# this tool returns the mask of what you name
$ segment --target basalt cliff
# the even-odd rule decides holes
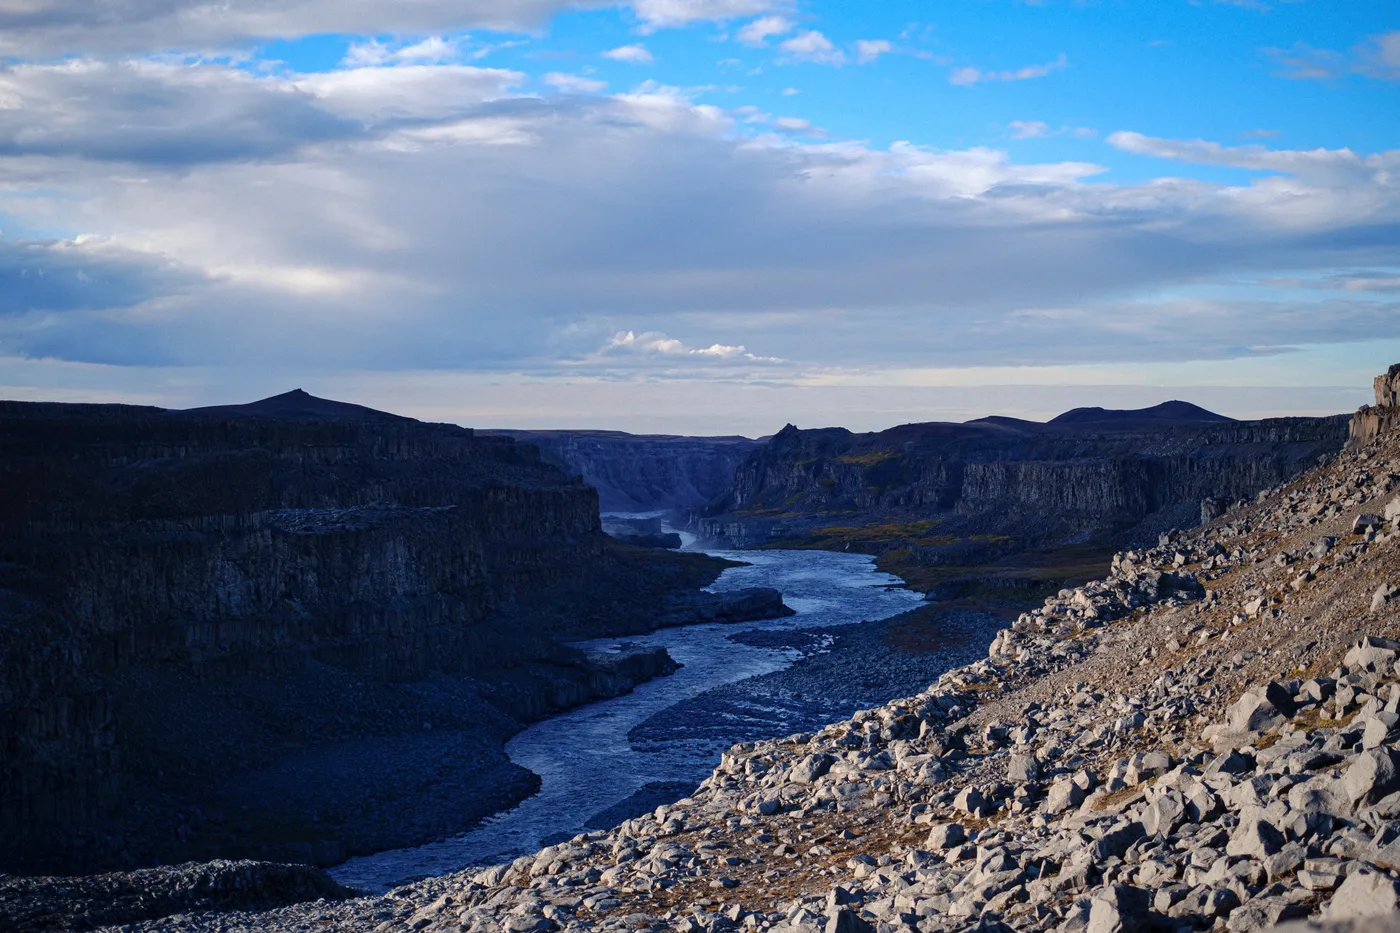
[[[724,566],[711,558],[622,547],[601,532],[596,491],[542,460],[536,447],[450,425],[428,424],[294,392],[251,405],[180,412],[127,406],[0,402],[0,744],[0,869],[73,871],[199,857],[249,855],[322,862],[451,831],[533,792],[535,777],[507,762],[500,745],[524,721],[629,688],[676,666],[663,650],[586,657],[563,639],[628,633],[724,614],[696,591]]]
[[[634,512],[693,508],[704,505],[727,490],[739,465],[760,442],[737,436],[695,437],[668,435],[636,435],[613,431],[491,431],[482,433],[510,436],[539,446],[546,456],[597,489],[603,511]]]
[[[927,591],[953,596],[970,581],[1025,582],[1025,554],[1042,554],[1050,576],[1101,571],[1115,547],[1155,540],[1162,531],[1189,526],[1313,466],[1342,447],[1349,437],[1347,416],[1235,421],[1181,401],[1141,410],[1076,409],[1044,423],[995,416],[965,423],[910,424],[867,435],[836,428],[800,430],[790,425],[748,456],[727,493],[695,513],[694,526],[703,540],[742,546],[799,546],[858,550],[880,554],[883,566]]]

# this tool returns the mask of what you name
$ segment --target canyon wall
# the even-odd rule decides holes
[[[741,437],[692,437],[665,435],[635,435],[610,431],[493,431],[484,433],[510,436],[539,446],[548,458],[555,460],[599,491],[600,507],[606,511],[631,512],[692,508],[704,505],[728,489],[736,469],[760,442]]]
[[[274,404],[184,413],[129,407],[0,402],[0,722],[0,869],[67,869],[173,856],[182,840],[218,832],[198,820],[217,804],[210,789],[297,752],[357,736],[431,727],[435,717],[463,735],[481,727],[497,741],[519,720],[629,689],[636,679],[672,669],[658,660],[597,663],[553,638],[648,629],[666,597],[708,582],[719,571],[697,555],[644,554],[614,546],[600,530],[596,491],[542,460],[535,447],[449,425],[427,424],[321,400],[288,409],[288,394]],[[462,702],[454,705],[411,684],[446,676]],[[142,849],[120,836],[170,821],[168,846],[153,834]]]
[[[1030,543],[1074,536],[1107,538],[1168,510],[1197,513],[1204,499],[1228,501],[1246,498],[1308,468],[1343,445],[1349,429],[1346,416],[1235,422],[1205,412],[1175,420],[1087,410],[1044,424],[1000,417],[962,424],[911,424],[872,434],[857,434],[837,428],[801,430],[789,425],[743,463],[728,494],[697,517],[697,529],[703,538],[751,545],[803,533],[817,523],[925,519],[971,534],[1014,535]]]

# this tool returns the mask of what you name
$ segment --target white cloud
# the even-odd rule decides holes
[[[1316,48],[1304,42],[1298,42],[1288,49],[1268,49],[1281,69],[1280,76],[1294,79],[1311,80],[1333,80],[1356,74],[1387,81],[1400,81],[1400,29],[1372,36],[1345,52]]]
[[[646,332],[638,334],[630,330],[616,333],[603,348],[603,352],[619,350],[666,356],[684,356],[726,359],[745,357],[752,360],[758,358],[748,353],[743,345],[726,345],[715,343],[707,347],[694,348],[686,346],[682,341],[657,332]]]
[[[779,47],[785,54],[785,58],[790,61],[807,62],[839,66],[845,63],[846,55],[820,32],[810,29],[780,43]]]
[[[545,74],[542,78],[543,82],[565,93],[578,94],[591,94],[600,92],[606,89],[607,82],[572,74],[554,72]]]
[[[785,97],[797,95],[801,93],[797,88],[787,87],[780,94]]]
[[[1046,137],[1052,133],[1051,128],[1044,121],[1025,121],[1016,120],[1008,124],[1013,139],[1026,139]]]
[[[434,36],[475,28],[529,33],[543,28],[555,14],[574,9],[614,6],[613,0],[324,0],[120,0],[6,0],[0,3],[0,57],[31,58],[78,54],[164,51],[171,49],[225,49],[267,39],[326,34],[370,36]],[[792,6],[788,0],[631,0],[628,5],[648,31],[706,21],[717,22],[786,11]]]
[[[1069,66],[1067,56],[1062,52],[1056,59],[1043,65],[1027,66],[1019,69],[1002,71],[984,71],[975,67],[967,66],[954,69],[950,72],[949,83],[960,86],[969,86],[979,83],[991,81],[1010,82],[1044,77],[1055,71]]]
[[[773,125],[781,131],[802,135],[814,135],[818,136],[825,135],[824,131],[812,124],[809,120],[795,117],[779,117],[772,121]]]
[[[342,64],[349,67],[377,66],[410,63],[441,63],[457,58],[461,53],[459,39],[433,36],[414,43],[395,46],[376,40],[351,44]]]
[[[642,44],[632,44],[615,48],[602,53],[603,57],[616,61],[632,64],[651,64],[654,60],[653,56]]]
[[[828,372],[915,366],[1025,365],[1103,359],[1251,357],[1295,344],[1400,337],[1400,309],[1390,288],[1400,226],[1400,152],[1292,151],[1115,133],[1110,141],[1125,152],[1255,169],[1266,175],[1236,186],[1166,177],[1135,185],[1104,180],[1100,166],[1077,162],[1024,163],[995,148],[942,150],[901,143],[888,147],[739,132],[740,115],[692,103],[683,92],[652,83],[616,97],[511,94],[521,74],[455,65],[360,68],[321,75],[263,76],[221,65],[68,63],[0,69],[0,99],[17,102],[0,125],[0,212],[7,228],[59,230],[60,242],[0,240],[0,349],[11,355],[131,365],[342,370],[507,370],[540,374],[614,372],[683,378],[692,367],[728,367],[725,378],[814,379]],[[1360,285],[1317,292],[1316,301],[1161,298],[1202,283],[1327,275],[1341,267]],[[599,350],[630,330],[633,345]]]
[[[742,43],[752,46],[764,46],[768,38],[789,33],[794,28],[795,24],[789,17],[777,15],[770,15],[755,20],[742,27],[738,32],[736,38]]]
[[[879,40],[857,40],[856,45],[858,63],[863,64],[874,62],[882,55],[891,52],[894,48],[891,42],[881,39]]]
[[[792,5],[788,0],[631,0],[630,4],[648,29],[684,26],[699,21],[719,22],[785,10]]]

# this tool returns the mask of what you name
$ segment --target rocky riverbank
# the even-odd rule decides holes
[[[1244,933],[1298,917],[1341,922],[1400,910],[1400,667],[1400,558],[1400,439],[1389,433],[1226,513],[1208,526],[1117,557],[1107,578],[1059,593],[996,635],[986,658],[948,673],[920,692],[805,734],[736,745],[692,796],[606,831],[587,833],[506,865],[424,881],[381,897],[303,905],[262,913],[211,913],[137,925],[137,930],[422,930],[435,931],[767,930],[788,933],[1054,929],[1103,933],[1214,928]]]

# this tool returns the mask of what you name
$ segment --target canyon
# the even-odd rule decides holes
[[[539,446],[544,455],[598,490],[600,506],[604,511],[639,512],[693,508],[705,505],[728,490],[740,463],[763,442],[738,436],[698,437],[667,435],[636,435],[615,431],[535,431],[488,430],[481,434],[507,436]]]
[[[501,746],[523,724],[676,669],[663,650],[589,657],[565,642],[703,620],[785,612],[776,593],[757,592],[722,599],[698,591],[727,565],[721,560],[620,545],[601,532],[596,491],[542,460],[534,446],[316,398],[298,390],[253,404],[181,412],[130,406],[0,402],[0,591],[5,625],[0,630],[0,869],[79,871],[221,856],[247,856],[329,864],[354,854],[452,832],[533,792],[536,778],[507,760]]]
[[[505,863],[415,882],[381,896],[333,896],[275,909],[198,910],[124,926],[133,933],[288,933],[295,930],[587,933],[594,932],[944,933],[1055,930],[1065,933],[1153,933],[1160,930],[1295,931],[1391,931],[1400,926],[1400,531],[1400,436],[1391,431],[1351,444],[1312,468],[1221,510],[1199,526],[1114,555],[1103,578],[1057,592],[998,631],[981,659],[944,674],[926,688],[808,732],[735,744],[691,795],[608,829],[591,830]],[[45,901],[57,884],[27,886],[30,912]],[[1378,396],[1378,413],[1390,419],[1400,407]]]
[[[1177,402],[1135,412],[1080,408],[1044,424],[994,416],[965,424],[910,424],[874,434],[788,427],[767,441],[580,433],[542,454],[529,435],[428,424],[295,392],[249,405],[179,412],[121,406],[0,403],[0,471],[15,494],[0,513],[0,596],[8,606],[0,643],[0,746],[8,752],[0,799],[5,869],[72,873],[190,859],[242,857],[320,864],[449,835],[534,793],[538,779],[506,758],[503,742],[524,725],[676,670],[665,649],[629,647],[593,655],[568,643],[697,623],[780,617],[790,612],[776,590],[702,593],[728,563],[701,554],[627,545],[604,533],[596,476],[618,511],[667,511],[715,546],[863,551],[935,601],[878,627],[854,626],[835,643],[897,665],[904,653],[948,653],[960,624],[965,638],[1062,590],[1119,571],[1119,547],[1146,547],[1158,561],[1183,529],[1240,513],[1259,494],[1334,459],[1345,443],[1372,445],[1392,433],[1391,373],[1377,384],[1378,407],[1345,417],[1239,422]],[[208,878],[285,877],[266,862],[217,862],[150,876],[166,902],[215,911],[265,908],[307,895],[208,896]],[[147,885],[122,871],[81,882],[93,917],[142,919],[177,907],[108,909],[103,892]],[[0,888],[0,904],[44,902],[66,917],[62,891],[39,880]],[[411,893],[373,916],[440,920]],[[1165,573],[1150,600],[1198,599],[1194,585]],[[333,900],[347,896],[309,869],[293,884]],[[690,912],[689,929],[734,926],[726,910]],[[473,906],[469,923],[482,930],[517,921]],[[498,876],[476,875],[460,903],[477,905]],[[574,925],[570,916],[525,914],[539,930]],[[641,824],[622,812],[616,833],[635,834]],[[832,656],[820,677],[840,679],[841,658]],[[854,630],[868,628],[880,645],[872,653]],[[751,927],[782,925],[741,909]],[[441,893],[444,882],[430,881],[412,890]],[[617,534],[654,529],[615,522]],[[363,916],[332,911],[353,928]]]

